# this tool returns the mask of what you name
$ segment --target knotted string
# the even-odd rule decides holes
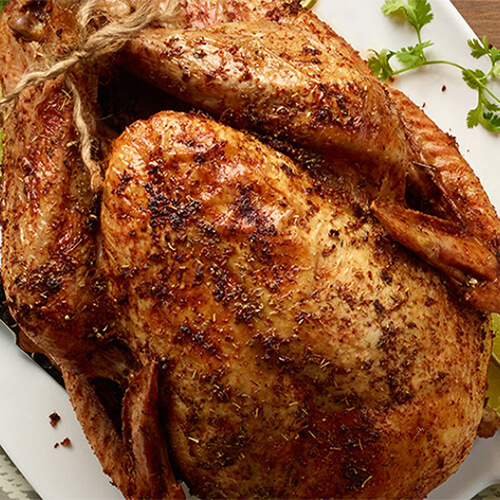
[[[75,128],[79,136],[80,148],[82,160],[89,172],[91,179],[91,186],[94,191],[99,191],[102,184],[102,172],[100,167],[93,159],[92,150],[93,138],[84,115],[84,106],[78,90],[69,73],[76,65],[93,63],[106,56],[119,52],[127,42],[156,19],[159,12],[158,1],[141,0],[138,7],[127,15],[111,20],[92,33],[89,32],[90,21],[107,14],[97,9],[102,0],[79,0],[80,5],[77,16],[81,29],[79,46],[60,59],[48,65],[46,69],[30,71],[24,74],[14,89],[0,100],[0,113],[4,118],[7,107],[16,102],[20,95],[26,88],[38,85],[56,78],[61,75],[65,75],[66,84],[74,97],[73,118]],[[162,9],[162,17],[167,12],[173,15],[177,3],[172,0],[166,2],[162,1],[167,4],[167,8]]]

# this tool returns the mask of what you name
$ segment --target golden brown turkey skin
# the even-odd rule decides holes
[[[349,154],[360,160],[369,160],[363,171],[366,177],[391,199],[399,199],[403,196],[408,156],[406,141],[399,117],[390,104],[387,91],[376,79],[352,48],[339,36],[313,15],[293,3],[256,22],[232,22],[201,30],[172,31],[167,28],[147,29],[130,43],[124,59],[130,69],[176,97],[218,116],[224,121],[240,128],[256,130],[284,138],[299,145],[328,155]]]
[[[312,13],[301,8],[296,1],[282,4],[257,21],[229,23],[173,32],[169,27],[157,27],[146,30],[131,42],[125,52],[125,61],[130,69],[160,88],[219,117],[223,121],[239,128],[255,130],[289,141],[328,157],[347,153],[356,159],[358,168],[374,192],[374,212],[392,237],[444,272],[476,307],[489,312],[500,310],[500,267],[498,261],[498,243],[500,239],[500,224],[496,213],[476,176],[460,154],[454,140],[444,133],[413,103],[399,92],[389,89],[378,81],[358,54],[335,32]],[[417,202],[418,210],[430,211],[429,216],[415,216],[405,205],[409,199]],[[383,205],[388,201],[396,206]]]
[[[244,134],[197,116],[166,112],[130,127],[115,143],[105,182],[102,213],[103,267],[119,318],[117,328],[146,367],[154,359],[161,367],[159,375],[161,415],[174,467],[195,493],[203,497],[386,497],[423,497],[456,469],[470,449],[481,417],[489,339],[482,317],[450,294],[437,273],[384,236],[382,228],[367,212],[368,201],[354,178],[337,179],[322,173],[322,196],[315,189],[315,180],[290,160]]]
[[[109,323],[108,310],[101,299],[104,287],[96,272],[96,261],[98,257],[99,199],[90,189],[90,177],[81,159],[73,117],[73,98],[63,76],[42,85],[24,90],[5,121],[4,154],[2,168],[2,278],[9,308],[22,332],[31,342],[30,349],[46,354],[63,373],[67,389],[79,419],[104,469],[124,492],[135,488],[133,476],[127,468],[128,455],[121,436],[109,420],[106,413],[107,402],[103,405],[91,382],[91,377],[98,375],[114,381],[123,378],[123,373],[133,369],[133,363],[125,366],[120,352],[107,352],[105,346],[97,341],[98,335]],[[74,43],[79,32],[74,11],[65,9],[62,2],[11,2],[3,9],[0,24],[1,85],[4,92],[11,92],[25,71],[43,61],[47,51],[52,54],[64,52]],[[93,133],[98,76],[96,72],[74,72],[71,76],[83,100],[83,106]]]
[[[449,476],[469,452],[481,415],[491,334],[483,329],[483,317],[447,289],[443,277],[390,239],[370,213],[395,213],[381,204],[370,204],[386,173],[397,190],[390,198],[400,200],[407,168],[385,170],[385,160],[393,167],[408,157],[430,162],[438,154],[441,168],[450,180],[463,165],[459,160],[448,173],[449,144],[410,107],[380,87],[348,45],[311,14],[302,14],[296,1],[271,8],[270,2],[183,2],[173,26],[202,28],[230,20],[240,22],[205,31],[182,32],[168,47],[188,52],[170,54],[179,66],[168,74],[185,81],[174,93],[195,88],[197,103],[241,104],[231,119],[237,124],[270,132],[279,127],[278,136],[321,152],[347,149],[358,158],[357,170],[333,158],[308,170],[243,134],[199,117],[168,112],[132,126],[116,143],[105,185],[100,228],[87,174],[78,156],[72,113],[73,103],[61,79],[24,93],[7,128],[2,220],[5,230],[3,274],[12,310],[24,329],[63,366],[66,385],[81,423],[105,470],[128,498],[182,497],[178,481],[184,479],[202,497],[421,497]],[[6,8],[0,29],[3,87],[10,90],[43,47],[62,54],[76,37],[75,15],[58,2],[14,2]],[[478,226],[463,224],[471,257],[482,253],[474,238],[496,239],[498,221],[480,197],[482,211]],[[223,61],[216,69],[232,69],[233,85],[203,81],[203,53],[192,51],[204,37],[213,51],[204,64]],[[94,127],[96,80],[72,74],[89,107],[88,114]],[[447,191],[436,204],[438,216],[449,216],[449,204],[463,200],[458,190]],[[306,77],[332,81],[340,74],[347,87],[319,90]],[[416,231],[411,225],[393,233],[413,248]],[[279,87],[278,69],[290,76],[301,94]],[[163,55],[154,46],[141,62],[150,70]],[[252,120],[244,90],[255,89],[257,120]],[[317,121],[326,102],[339,122]],[[460,272],[478,271],[461,258],[459,245],[456,253]],[[478,268],[486,279],[492,278],[489,254]],[[107,400],[97,388],[101,383],[118,389]],[[405,124],[395,135],[388,124],[393,118]],[[105,284],[113,309],[99,299]],[[223,40],[241,42],[241,51],[228,49]],[[299,15],[303,31],[285,23]],[[54,6],[32,18],[22,9],[43,9]],[[425,179],[417,173],[410,181],[420,188]],[[273,114],[287,96],[284,116]],[[105,342],[97,342],[95,334],[104,325]],[[466,193],[481,193],[476,179]],[[120,2],[108,1],[113,9],[121,10]],[[243,79],[247,65],[256,71]],[[359,116],[367,108],[379,114]],[[435,231],[422,244],[434,243]],[[265,14],[266,23],[253,23]]]
[[[91,347],[89,340],[99,328],[99,321],[95,316],[97,293],[94,264],[96,259],[97,201],[89,186],[89,178],[80,158],[78,140],[73,123],[73,100],[62,76],[56,80],[25,90],[6,119],[2,176],[2,277],[9,307],[22,330],[57,363],[68,364]],[[78,34],[75,15],[58,4],[24,3],[9,2],[2,13],[0,31],[1,83],[4,93],[10,92],[25,70],[43,59],[43,51],[64,52]],[[74,74],[74,78],[87,108],[91,109],[96,98],[97,75]],[[33,19],[44,20],[39,26]]]
[[[467,283],[466,296],[469,301],[481,310],[495,312],[500,309],[500,285],[498,260],[500,240],[500,223],[496,212],[478,178],[470,166],[461,155],[455,139],[439,129],[434,122],[406,96],[396,89],[390,89],[393,106],[399,111],[409,146],[415,158],[413,165],[408,174],[409,184],[414,185],[423,198],[429,200],[431,204],[440,203],[445,206],[441,216],[449,220],[454,227],[444,238],[440,234],[440,224],[430,219],[411,222],[413,226],[436,229],[435,233],[416,249],[417,253],[450,276],[462,283]],[[390,209],[383,217],[388,221],[384,224],[390,235],[408,248],[412,248],[418,238],[417,231],[399,232],[389,220],[399,223]],[[456,256],[452,258],[427,258],[426,253],[438,248],[443,253],[447,252]],[[464,276],[456,275],[464,263],[469,269]],[[471,251],[463,241],[467,242],[472,240],[477,251]],[[432,207],[435,213],[440,213],[440,208]],[[451,244],[446,243],[446,239],[452,235]],[[456,266],[456,258],[462,261],[460,265]],[[451,270],[448,266],[453,266],[456,270]]]
[[[158,15],[153,22],[157,27],[161,26],[175,29],[186,28],[192,28],[196,29],[228,22],[253,20],[262,19],[281,9],[281,2],[277,3],[273,0],[226,0],[222,1],[218,0],[150,0],[156,4]],[[113,16],[129,13],[131,9],[139,7],[143,0],[101,0],[97,6]],[[176,7],[172,14],[172,6]]]

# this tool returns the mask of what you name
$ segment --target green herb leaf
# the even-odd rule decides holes
[[[0,11],[2,10],[4,6],[8,3],[9,0],[0,0]]]
[[[389,79],[393,76],[394,72],[391,66],[389,61],[391,57],[393,57],[394,53],[387,50],[387,49],[383,49],[379,52],[371,50],[372,56],[368,59],[367,63],[372,71],[380,80],[385,81]]]
[[[317,0],[301,0],[300,3],[300,4],[303,8],[310,9],[316,4]]]
[[[485,73],[481,70],[477,69],[476,70],[470,69],[465,69],[465,67],[462,71],[462,75],[463,79],[467,85],[471,88],[475,90],[481,90],[484,86],[487,77]]]
[[[484,112],[480,121],[481,125],[488,130],[493,133],[500,133],[500,115],[490,112]]]
[[[479,39],[469,39],[467,43],[471,49],[471,56],[477,59],[489,53],[489,46],[485,36],[481,42]]]
[[[488,56],[493,66],[494,64],[500,61],[500,50],[493,46],[489,44],[486,37],[483,37],[482,42],[478,39],[472,39],[468,40],[468,44],[471,49],[471,56],[478,59],[484,56]]]
[[[500,107],[499,105],[488,100],[485,95],[483,90],[478,93],[478,103],[477,107],[469,111],[467,118],[467,127],[472,128],[478,125],[482,126],[491,132],[496,133],[500,133],[500,115],[497,113],[500,112]]]
[[[410,68],[416,67],[423,64],[426,60],[425,53],[424,54],[425,49],[433,45],[433,42],[427,41],[428,42],[419,43],[413,46],[407,47],[402,49],[395,54],[397,58],[405,67]]]
[[[433,17],[431,6],[427,0],[408,0],[408,2],[404,2],[403,0],[386,0],[382,8],[383,13],[387,16],[399,15],[403,14],[409,24],[415,28],[419,33],[424,26],[432,21]]]
[[[481,39],[475,38],[468,40],[468,45],[471,50],[471,56],[477,59],[488,57],[491,64],[489,72],[478,69],[469,69],[449,60],[428,60],[424,51],[434,43],[430,41],[422,42],[421,31],[424,26],[432,21],[433,17],[429,0],[386,0],[381,9],[386,16],[401,16],[415,29],[417,36],[417,44],[396,50],[384,49],[377,51],[372,50],[372,56],[368,61],[368,65],[377,77],[384,81],[394,77],[399,74],[421,66],[433,64],[445,64],[460,69],[465,84],[478,93],[478,106],[467,113],[467,124],[470,128],[480,125],[495,133],[500,133],[500,98],[488,86],[492,79],[500,79],[500,50],[489,44],[485,36]],[[394,68],[390,62],[394,56],[402,67]]]
[[[467,117],[467,127],[469,128],[473,128],[479,124],[482,114],[481,104],[475,108],[469,111]]]
[[[483,96],[482,102],[485,109],[492,112],[497,113],[495,112],[500,112],[500,106],[497,104],[490,101],[485,97]]]
[[[498,63],[496,62],[500,61],[500,50],[493,46],[490,48],[489,55],[490,59],[492,63],[493,64]]]

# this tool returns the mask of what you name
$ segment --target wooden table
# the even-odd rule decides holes
[[[479,37],[487,36],[489,42],[500,49],[500,0],[451,0]]]

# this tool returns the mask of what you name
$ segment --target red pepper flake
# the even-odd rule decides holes
[[[446,85],[443,85],[441,91],[444,92],[448,89],[447,88]]]
[[[49,415],[49,418],[50,424],[52,427],[56,427],[56,426],[61,419],[61,418],[57,412],[53,412],[53,413]]]

